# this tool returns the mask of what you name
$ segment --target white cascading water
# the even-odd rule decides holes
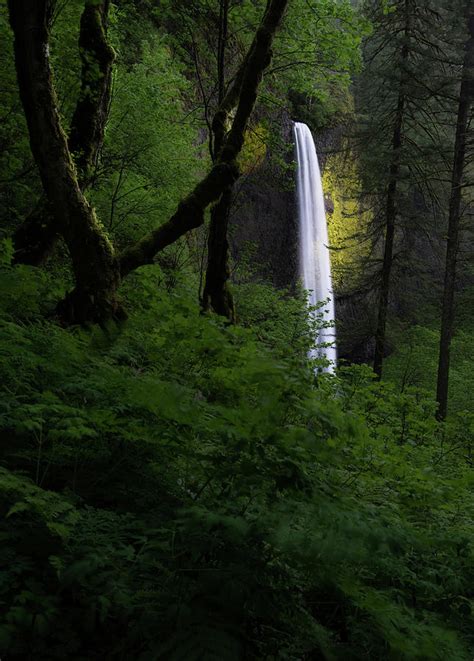
[[[309,291],[309,305],[313,306],[327,300],[324,306],[315,312],[314,316],[322,315],[322,321],[334,324],[335,315],[331,275],[330,252],[328,246],[328,234],[323,191],[320,170],[314,141],[310,130],[305,123],[294,123],[297,167],[296,177],[299,220],[299,257],[300,273],[304,288]],[[336,338],[334,325],[330,327],[320,329],[315,344],[316,348],[309,353],[310,358],[322,357],[329,361],[329,366],[322,369],[333,373],[336,365],[337,354],[335,342]],[[320,346],[328,343],[330,346]]]

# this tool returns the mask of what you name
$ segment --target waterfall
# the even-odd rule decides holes
[[[322,320],[333,324],[335,316],[331,274],[330,253],[328,246],[328,235],[323,191],[320,170],[313,137],[307,125],[302,123],[294,123],[297,169],[296,178],[299,221],[299,268],[304,288],[309,291],[309,304],[313,306],[329,299],[313,316],[322,315]],[[316,348],[309,353],[310,358],[323,357],[331,363],[323,370],[333,372],[336,365],[335,327],[327,328],[321,328],[315,340]],[[319,346],[326,343],[332,343],[329,347]]]

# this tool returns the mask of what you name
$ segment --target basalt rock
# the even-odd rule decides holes
[[[289,145],[284,158],[285,166],[276,158],[271,148],[268,149],[263,163],[254,171],[241,180],[237,186],[231,218],[231,247],[234,260],[238,262],[252,254],[251,265],[256,278],[271,283],[278,288],[294,287],[298,279],[298,231],[294,181],[291,165],[294,158],[293,149],[293,132],[292,121],[287,113],[282,112],[280,119],[281,133],[280,138],[283,144]]]

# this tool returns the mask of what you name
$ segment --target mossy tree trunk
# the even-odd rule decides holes
[[[213,206],[211,213],[208,244],[208,259],[205,284],[203,295],[203,306],[205,310],[211,310],[220,315],[227,317],[231,322],[235,322],[235,305],[228,281],[230,276],[228,234],[229,220],[232,202],[232,187],[228,187],[223,193],[217,203]]]
[[[233,189],[230,185],[211,209],[208,243],[208,258],[202,302],[204,310],[211,310],[227,318],[231,321],[235,321],[235,308],[232,293],[228,283],[230,277],[228,231]],[[218,158],[223,145],[229,114],[229,108],[219,115],[225,96],[225,57],[227,41],[229,0],[220,0],[220,19],[217,66],[218,86],[218,109],[217,118],[213,123],[213,152],[214,158]]]
[[[157,253],[189,231],[204,223],[204,213],[208,206],[218,201],[229,190],[240,175],[236,160],[243,146],[246,127],[256,101],[259,87],[265,70],[271,61],[273,40],[282,19],[289,0],[268,0],[266,9],[248,52],[232,84],[223,99],[214,117],[213,126],[215,159],[210,171],[188,196],[180,204],[177,210],[170,220],[124,251],[120,257],[120,265],[122,276],[143,264],[152,263]],[[234,109],[236,114],[230,123],[229,119]],[[217,151],[215,144],[223,146]]]
[[[444,420],[447,414],[450,358],[450,351],[454,325],[454,298],[461,215],[462,187],[463,189],[467,141],[470,113],[474,98],[474,12],[472,8],[473,4],[471,0],[470,4],[471,8],[467,13],[467,18],[469,37],[466,43],[459,98],[451,184],[444,283],[437,381],[437,396],[438,407],[437,416],[438,420]]]
[[[60,315],[70,323],[99,322],[118,313],[117,290],[119,282],[119,270],[112,246],[98,222],[94,211],[85,198],[80,187],[77,174],[60,121],[49,59],[49,28],[53,3],[49,0],[8,0],[10,20],[14,36],[14,53],[20,94],[28,127],[32,152],[38,167],[43,187],[54,216],[57,227],[64,237],[71,257],[76,284],[74,289],[60,307]]]
[[[72,119],[69,140],[69,148],[74,157],[82,189],[88,185],[96,164],[99,153],[103,143],[110,102],[112,72],[115,55],[114,51],[108,42],[107,33],[108,17],[110,0],[86,0],[85,6],[81,19],[79,42],[79,48],[82,65],[80,95]]]
[[[79,39],[79,48],[82,65],[80,94],[72,118],[68,145],[78,172],[80,186],[83,191],[87,188],[103,142],[110,101],[112,70],[115,55],[107,39],[107,25],[110,0],[86,0],[81,19]],[[14,262],[38,266],[43,263],[51,253],[59,234],[53,211],[45,195],[14,233],[13,240],[15,251]]]

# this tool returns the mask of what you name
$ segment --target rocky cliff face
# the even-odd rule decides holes
[[[252,250],[253,264],[257,277],[279,288],[293,287],[298,279],[298,224],[294,177],[294,171],[290,168],[285,169],[269,148],[263,164],[242,179],[237,189],[232,214],[232,228],[231,245],[234,258],[237,262]],[[315,136],[316,146],[322,174],[328,158],[340,148],[343,130],[341,126],[322,132]],[[287,112],[281,112],[276,124],[280,126],[279,140],[288,147],[284,160],[288,166],[294,161],[294,153],[293,122]],[[330,194],[326,198],[326,207],[329,214],[333,209],[333,204]]]
[[[285,169],[269,148],[262,165],[242,179],[236,191],[231,221],[231,247],[234,258],[237,262],[251,253],[251,266],[257,278],[271,283],[278,288],[293,287],[298,279],[298,266],[297,257],[298,235],[297,218],[293,175],[291,169]],[[293,140],[291,119],[287,113],[282,113],[280,119],[281,133],[279,137],[283,145],[288,145],[287,153],[284,154],[284,160],[288,166],[294,159],[292,147]]]

